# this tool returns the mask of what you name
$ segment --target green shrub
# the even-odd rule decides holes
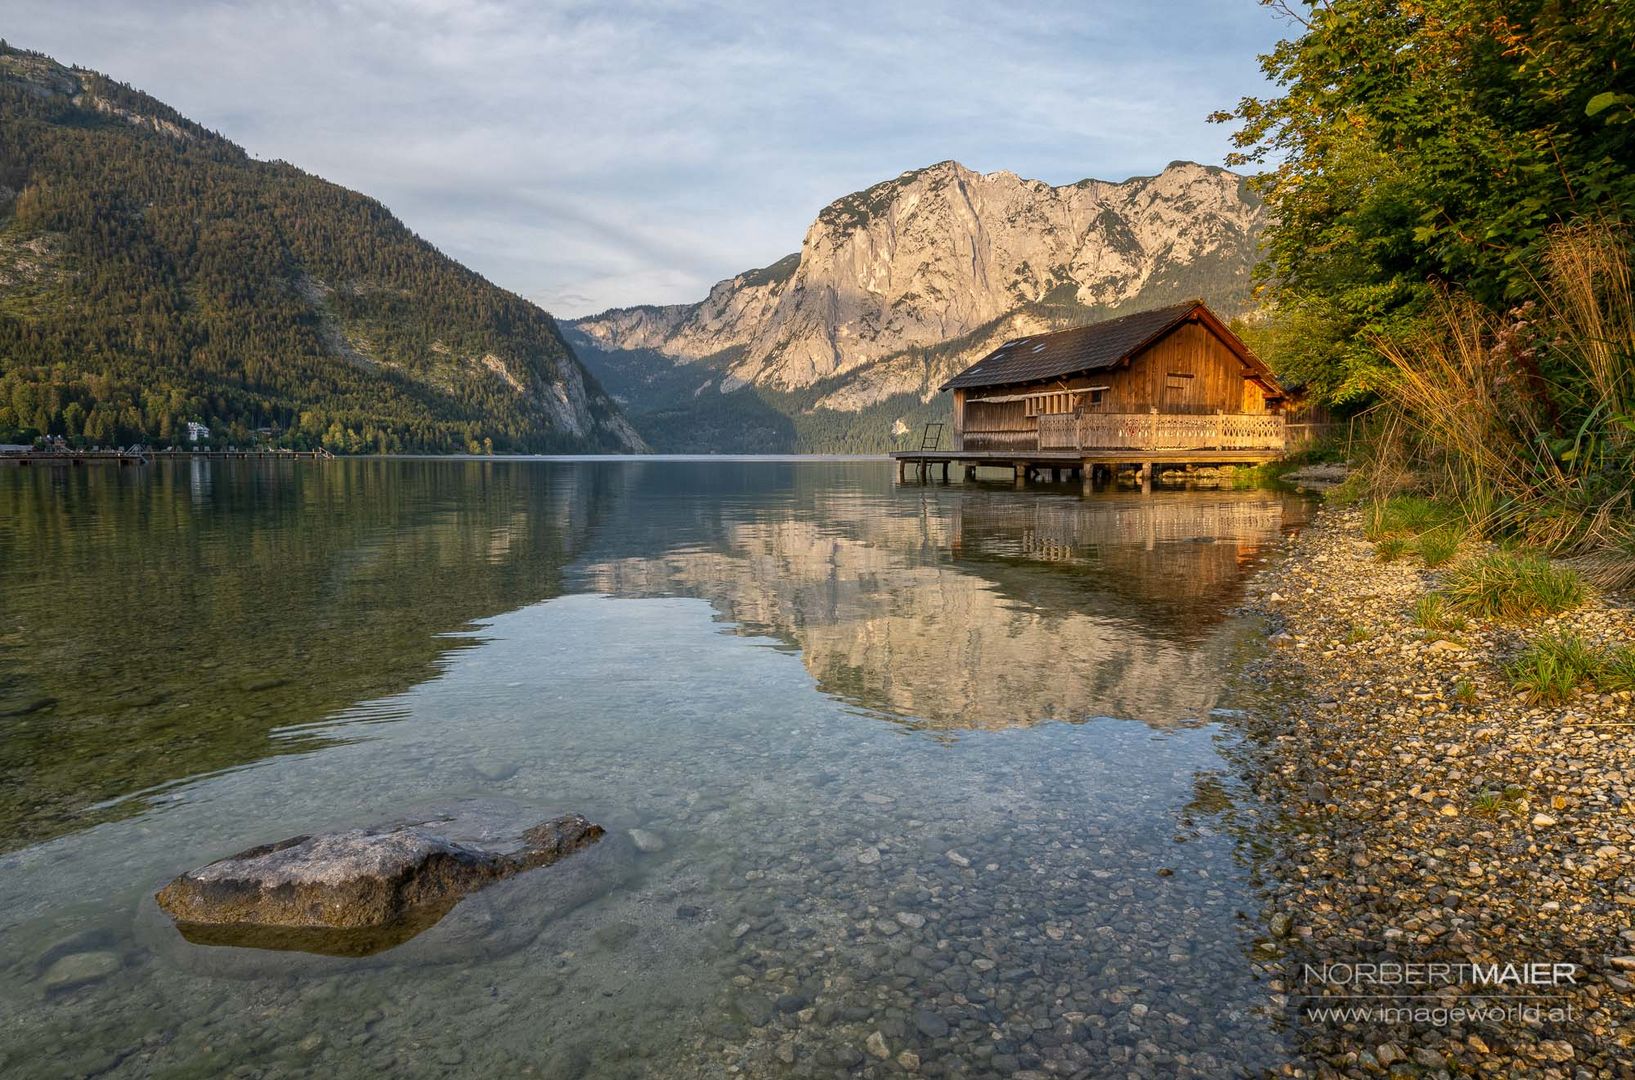
[[[1559,703],[1566,700],[1583,685],[1594,682],[1602,668],[1603,658],[1575,633],[1552,633],[1536,640],[1504,668],[1513,687],[1542,702]]]
[[[1570,568],[1559,566],[1540,556],[1498,552],[1460,563],[1449,570],[1444,585],[1456,607],[1482,617],[1512,619],[1559,613],[1578,606],[1586,596],[1586,589],[1580,576]]]
[[[1325,501],[1339,507],[1350,507],[1359,504],[1367,495],[1368,485],[1364,473],[1358,469],[1352,469],[1343,482],[1325,493]]]
[[[1289,470],[1289,461],[1285,459],[1256,466],[1238,466],[1230,474],[1229,480],[1231,488],[1235,490],[1251,490],[1274,486],[1279,480],[1282,473]]]

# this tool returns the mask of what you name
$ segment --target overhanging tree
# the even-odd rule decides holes
[[[1249,98],[1212,119],[1236,123],[1234,164],[1266,164],[1256,183],[1274,215],[1261,274],[1265,300],[1275,319],[1268,346],[1284,375],[1334,402],[1371,395],[1383,367],[1369,339],[1407,334],[1439,282],[1456,285],[1489,306],[1502,307],[1530,292],[1549,227],[1583,217],[1628,221],[1635,203],[1635,75],[1635,5],[1554,0],[1307,0],[1265,0],[1301,30],[1262,58],[1262,68],[1282,89],[1279,97]]]

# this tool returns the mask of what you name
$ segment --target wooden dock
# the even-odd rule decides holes
[[[146,465],[154,461],[228,460],[277,461],[304,460],[333,460],[333,454],[323,449],[308,451],[284,450],[206,450],[174,449],[154,450],[143,447],[133,447],[128,449],[86,450],[37,450],[0,454],[0,465],[28,466],[81,467],[90,464],[111,464],[122,467]]]
[[[940,468],[940,482],[949,483],[951,467],[961,466],[965,481],[976,480],[978,468],[1009,470],[1015,485],[1023,488],[1028,482],[1058,482],[1080,480],[1086,489],[1096,483],[1114,480],[1120,471],[1131,471],[1144,492],[1149,490],[1159,470],[1166,468],[1195,468],[1262,464],[1282,459],[1284,449],[1263,448],[1259,449],[1111,450],[1034,450],[1012,451],[978,450],[920,450],[892,452],[891,457],[897,462],[899,483],[909,482],[911,471],[918,483],[932,482],[932,473]]]
[[[150,459],[157,460],[302,460],[325,461],[333,460],[334,456],[330,451],[321,448],[314,450],[250,449],[200,450],[172,449],[149,451]]]
[[[80,467],[89,464],[113,464],[119,466],[145,465],[149,461],[145,454],[118,450],[96,451],[70,451],[39,450],[0,454],[0,465],[10,465],[19,467],[40,466],[55,466]]]

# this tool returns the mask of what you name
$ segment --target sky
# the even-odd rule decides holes
[[[1205,122],[1208,113],[1269,90],[1255,59],[1288,30],[1257,0],[900,2],[559,0],[0,0],[0,37],[105,74],[149,93],[264,159],[281,159],[380,200],[411,228],[451,256],[563,318],[631,304],[695,302],[715,282],[798,250],[807,227],[827,203],[907,170],[951,158],[982,172],[1005,170],[1056,184],[1153,174],[1179,158],[1220,165],[1229,149],[1229,128]]]

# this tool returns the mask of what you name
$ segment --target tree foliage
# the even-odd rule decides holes
[[[1370,339],[1399,339],[1410,333],[1439,284],[1458,285],[1487,306],[1508,306],[1532,291],[1539,254],[1551,226],[1584,217],[1628,222],[1635,207],[1635,5],[1561,0],[1262,0],[1291,19],[1301,31],[1262,57],[1262,68],[1280,86],[1280,96],[1246,99],[1213,119],[1237,123],[1235,164],[1265,163],[1257,184],[1274,214],[1262,271],[1267,305],[1280,327],[1270,346],[1282,375],[1330,400],[1358,399],[1374,392],[1382,366]]]

